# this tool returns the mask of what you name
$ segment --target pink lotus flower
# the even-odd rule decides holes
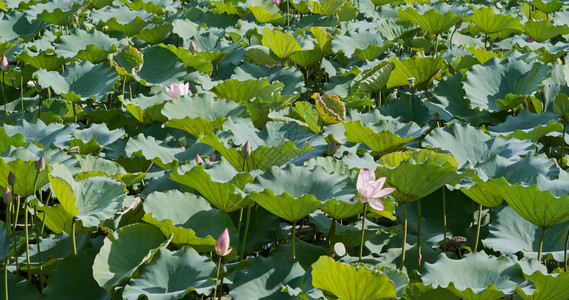
[[[195,161],[199,164],[204,162],[200,155],[198,154],[196,154],[196,156]]]
[[[232,248],[229,248],[230,243],[230,239],[229,235],[228,230],[226,227],[225,229],[218,239],[216,243],[215,248],[216,253],[220,256],[225,256],[229,254],[232,250]]]
[[[375,174],[373,170],[365,170],[362,168],[359,173],[357,181],[357,190],[361,197],[357,198],[354,202],[355,203],[358,201],[362,203],[368,203],[373,208],[380,211],[384,210],[384,204],[379,198],[387,195],[395,191],[395,188],[388,188],[382,189],[383,186],[386,180],[386,177],[379,178],[377,181],[375,178]]]
[[[279,6],[279,0],[273,0],[273,1],[275,5]]]
[[[0,63],[0,68],[2,71],[6,71],[8,67],[8,62],[5,54],[4,54]]]
[[[165,87],[165,88],[169,95],[172,99],[176,98],[180,96],[185,96],[188,94],[189,90],[189,83],[171,83],[169,87]]]

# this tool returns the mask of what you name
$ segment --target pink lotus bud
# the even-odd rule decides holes
[[[244,158],[248,158],[251,154],[252,150],[249,141],[246,141],[246,142],[241,149],[241,153]]]
[[[216,153],[215,151],[209,159],[211,162],[215,162],[216,160]]]
[[[459,29],[462,25],[463,21],[461,20],[457,22],[455,26],[456,29]]]
[[[2,69],[2,71],[6,71],[8,67],[8,61],[5,54],[4,54],[0,63],[0,69]]]
[[[336,153],[337,149],[337,145],[335,140],[333,139],[332,138],[329,144],[328,150],[330,155],[332,155]]]
[[[202,163],[204,162],[200,155],[198,154],[196,154],[196,158],[195,159],[198,164]]]
[[[185,96],[188,94],[189,90],[189,83],[171,83],[169,87],[165,87],[165,88],[169,95],[172,99],[176,98],[180,96]]]
[[[15,185],[16,179],[14,174],[10,171],[8,177],[8,184],[11,186]]]
[[[216,243],[215,248],[216,253],[220,256],[225,256],[229,254],[232,250],[232,248],[229,248],[230,243],[230,239],[229,235],[228,230],[226,227],[225,229],[218,239]]]
[[[532,37],[529,37],[528,42],[531,43],[535,41]]]
[[[273,1],[275,5],[279,6],[279,0],[273,0]]]
[[[193,54],[195,54],[196,48],[195,42],[193,41],[190,42],[189,51]]]
[[[38,173],[43,171],[45,168],[45,160],[43,156],[41,156],[36,162],[36,170]]]
[[[3,197],[3,198],[5,205],[9,205],[11,203],[13,198],[12,195],[11,191],[9,187],[6,187]]]

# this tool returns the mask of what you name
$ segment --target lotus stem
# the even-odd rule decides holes
[[[10,255],[6,255],[5,259],[4,274],[5,279],[4,282],[5,295],[5,299],[8,300],[8,278],[7,280],[8,272],[8,267]],[[11,231],[11,222],[12,206],[12,202],[10,202],[9,205],[8,209],[8,213],[6,215],[6,223],[8,224],[7,233],[8,237]]]
[[[72,107],[74,117],[74,121],[77,125],[78,120],[76,110],[75,104],[76,103],[72,102],[71,101]]]
[[[2,71],[2,91],[4,102],[4,110],[7,111],[7,99],[5,93],[4,79],[5,77],[5,71]]]
[[[45,222],[47,214],[46,214],[44,210],[44,213],[42,221],[42,225],[41,234],[43,235],[45,227]],[[48,207],[49,201],[51,198],[51,193],[48,194],[48,200],[47,198],[45,206]],[[41,196],[41,191],[40,194]]]
[[[38,254],[39,274],[40,281],[39,284],[40,293],[43,287],[43,269],[42,262],[40,245],[41,237],[39,233],[39,231],[38,226],[33,226],[35,231],[36,239],[37,250]],[[34,210],[34,217],[37,217],[36,213],[36,210]],[[32,220],[33,222],[33,217]]]
[[[122,98],[124,99],[125,92],[126,82],[127,76],[125,75],[123,80],[122,91]]]
[[[249,205],[247,208],[247,214],[244,232],[243,241],[241,246],[240,257],[240,261],[242,260],[244,256],[245,248],[248,232],[250,220],[251,212],[251,206],[253,205]]]
[[[21,109],[24,110],[23,95],[23,76],[24,66],[24,62],[22,62],[22,67],[20,77],[20,87],[21,105]]]
[[[446,206],[446,194],[445,189],[446,191],[446,186],[443,186],[442,189],[443,209],[443,251],[446,251],[447,239],[447,225]]]
[[[540,238],[539,246],[538,251],[538,255],[537,257],[539,262],[541,262],[541,258],[543,245],[543,242],[545,234],[546,228],[542,228],[542,230]]]
[[[563,126],[563,134],[561,150],[561,163],[563,162],[564,152],[565,139],[566,127],[567,124],[564,123]]]
[[[15,212],[13,222],[13,230],[12,232],[14,244],[14,252],[18,251],[17,250],[17,244],[16,231],[19,213],[20,200],[18,195],[15,195],[16,199],[15,208]],[[18,259],[17,255],[14,255],[17,272],[18,274],[19,272],[19,266]],[[12,191],[14,191],[13,185],[12,187]]]
[[[477,252],[478,245],[479,243],[481,226],[482,218],[482,213],[483,205],[481,204],[479,205],[478,218],[477,231],[476,235],[476,239],[475,243],[474,252]]]
[[[292,249],[292,254],[293,260],[296,260],[295,242],[296,234],[296,221],[294,221],[292,227],[292,245],[291,243]]]
[[[436,38],[434,49],[434,53],[433,57],[436,57],[437,55],[438,46],[439,42],[439,35],[437,35],[439,34],[435,35],[435,40]]]
[[[404,203],[402,204],[403,214],[403,239],[402,250],[401,263],[400,270],[403,270],[405,259],[405,252],[407,236],[407,223],[406,208],[406,204]]]
[[[287,0],[287,26],[290,26],[290,0]]]
[[[72,254],[76,255],[77,254],[76,239],[76,227],[75,225],[77,217],[73,217],[72,222]]]
[[[563,254],[563,272],[567,272],[567,246],[569,246],[569,230],[567,233],[567,237],[565,239],[565,252]]]
[[[328,234],[329,250],[330,248],[329,252],[332,253],[334,244],[335,237],[336,221],[333,217],[332,220],[332,221]]]
[[[361,241],[360,245],[359,258],[358,262],[361,262],[361,258],[363,253],[363,249],[365,233],[365,223],[367,211],[367,208],[368,202],[364,203],[363,217],[362,220],[362,226]]]
[[[31,277],[30,266],[31,263],[30,261],[29,244],[29,235],[28,224],[29,206],[27,202],[27,201],[24,203],[25,207],[25,211],[24,226],[25,230],[26,250],[27,269],[27,273],[28,281],[32,282],[31,281]]]
[[[420,269],[421,257],[421,205],[420,198],[417,202],[417,215],[418,219],[417,224],[417,234],[418,252],[417,257],[418,265],[418,269]]]
[[[241,207],[240,212],[237,231],[240,236],[241,233],[241,226],[243,215],[244,208],[242,208]]]
[[[5,277],[4,283],[5,295],[5,299],[7,300],[9,299],[8,286],[8,272],[9,256],[6,256],[5,260],[4,273],[4,279]]]
[[[215,299],[217,294],[218,282],[219,280],[220,268],[222,261],[222,256],[219,256],[218,264],[217,269],[217,273],[216,277],[214,293],[212,298],[210,299]]]

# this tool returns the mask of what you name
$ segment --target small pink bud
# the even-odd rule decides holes
[[[2,71],[6,71],[8,67],[8,61],[5,54],[4,54],[0,63],[0,69],[2,69]]]
[[[535,41],[532,37],[529,37],[528,42],[531,43]]]
[[[189,47],[189,51],[193,54],[195,54],[196,49],[196,45],[194,41],[191,41]]]
[[[8,177],[8,183],[10,186],[14,186],[16,181],[16,178],[14,174],[10,171]]]
[[[456,29],[459,29],[462,25],[463,21],[461,20],[457,22],[455,26]]]
[[[198,154],[196,154],[196,158],[195,159],[198,164],[202,163],[204,162],[200,155]]]
[[[38,173],[42,172],[45,168],[45,160],[43,156],[41,156],[36,163],[36,170]]]
[[[246,141],[246,142],[241,149],[241,153],[244,158],[248,158],[251,154],[252,150],[249,141]]]
[[[230,239],[229,235],[228,230],[226,227],[225,229],[216,242],[215,249],[216,253],[220,256],[225,256],[229,254],[232,250],[233,249],[229,247],[230,243]]]
[[[273,0],[273,3],[278,6],[279,6],[279,0]]]
[[[13,201],[11,200],[13,199],[11,191],[9,187],[6,187],[3,197],[4,202],[7,206],[8,205]]]
[[[336,153],[337,149],[337,145],[335,140],[333,139],[332,138],[329,144],[328,150],[330,155],[332,155]]]

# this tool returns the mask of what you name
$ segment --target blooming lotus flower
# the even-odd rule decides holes
[[[169,87],[165,87],[165,88],[169,95],[172,99],[176,98],[180,96],[184,96],[188,94],[189,90],[189,83],[171,83]]]
[[[0,68],[2,71],[6,71],[8,67],[8,62],[5,54],[4,54],[0,63]]]
[[[382,189],[384,184],[386,180],[386,177],[379,178],[377,181],[375,178],[375,174],[373,170],[365,170],[362,168],[359,173],[357,181],[357,190],[361,197],[357,198],[354,202],[355,203],[358,201],[362,203],[368,203],[373,208],[380,211],[384,210],[384,204],[379,198],[387,195],[395,191],[395,188],[388,188]]]
[[[230,239],[229,235],[228,230],[226,227],[225,229],[218,239],[216,243],[215,248],[216,253],[220,256],[225,256],[229,254],[232,250],[232,248],[229,248],[230,243]]]

